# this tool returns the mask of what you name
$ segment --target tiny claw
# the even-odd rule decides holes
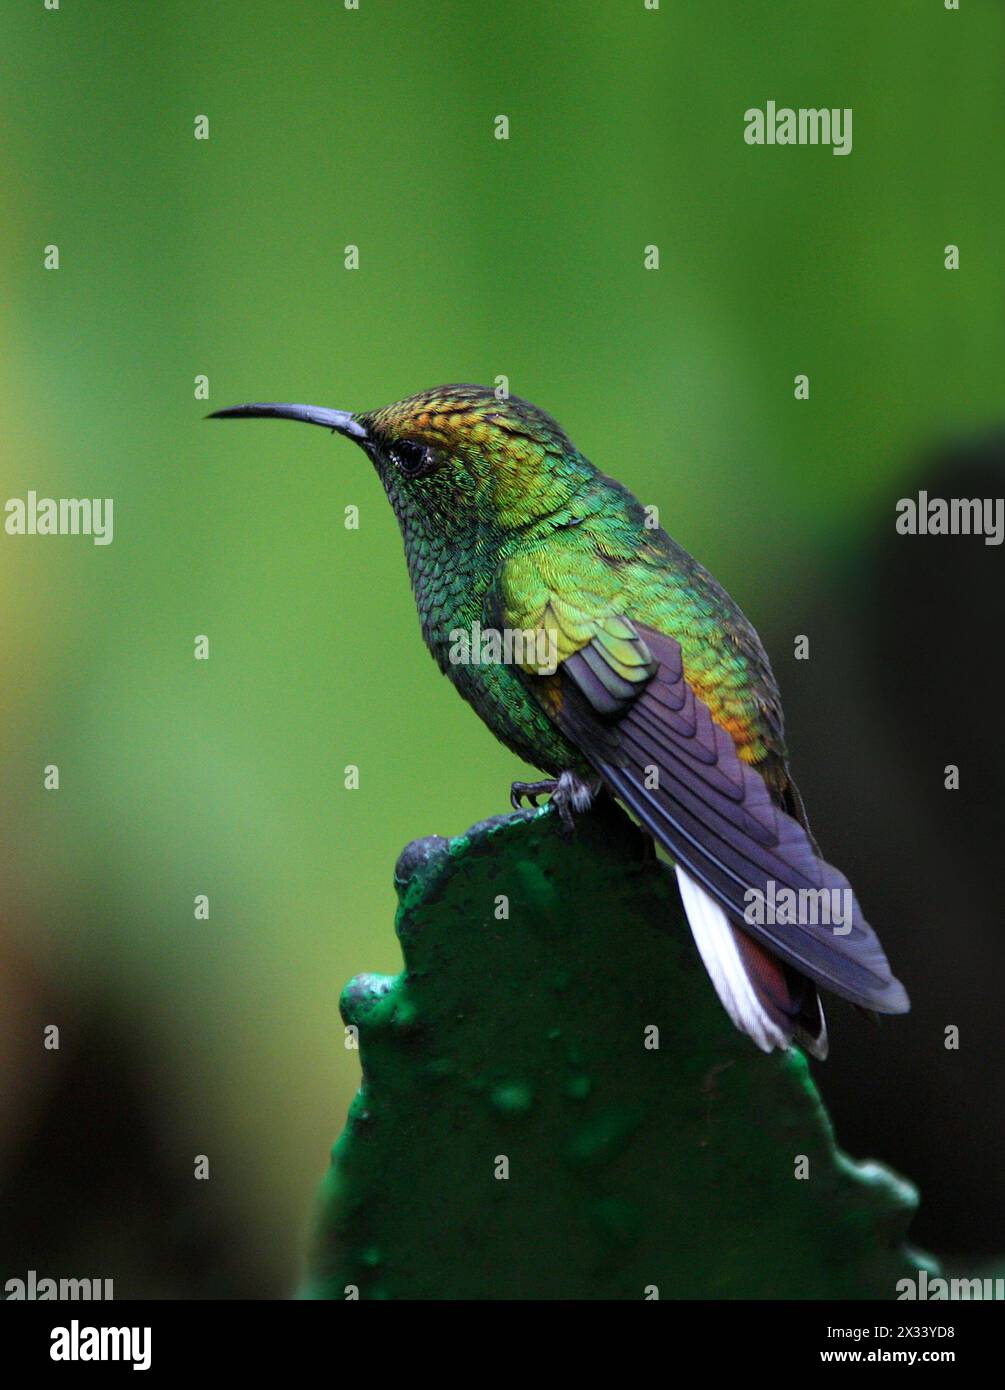
[[[530,782],[514,781],[511,785],[510,799],[512,807],[518,811],[523,809],[523,800],[527,801],[533,809],[538,809],[538,797],[543,794],[553,794],[558,785],[557,781],[549,779],[536,782]]]

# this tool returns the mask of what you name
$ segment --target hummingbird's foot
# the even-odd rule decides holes
[[[571,834],[575,827],[574,812],[580,812],[588,809],[600,788],[600,781],[586,782],[571,771],[563,771],[558,779],[549,779],[531,783],[514,782],[511,787],[511,804],[518,810],[525,797],[536,810],[539,796],[546,794],[550,795],[550,803],[558,813],[564,834]]]
[[[545,794],[553,795],[558,787],[558,781],[554,779],[547,779],[533,782],[514,781],[511,786],[511,805],[516,810],[522,809],[522,804],[525,798],[534,809],[538,809],[538,797]]]

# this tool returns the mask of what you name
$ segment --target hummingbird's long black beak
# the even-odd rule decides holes
[[[351,412],[301,404],[271,403],[251,403],[213,411],[205,418],[274,418],[289,419],[323,427],[362,443],[368,439],[367,431]]]

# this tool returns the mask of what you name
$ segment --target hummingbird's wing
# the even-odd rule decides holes
[[[554,587],[562,562],[539,562],[537,587],[528,584],[524,556],[518,583],[501,582],[504,621],[520,628],[539,626],[556,635],[559,664],[554,676],[526,669],[525,679],[554,722],[687,875],[742,931],[737,934],[742,956],[746,937],[818,984],[864,1008],[895,1014],[909,1009],[906,992],[892,974],[878,938],[865,919],[847,878],[820,858],[806,829],[774,800],[762,773],[739,756],[736,738],[719,722],[686,679],[681,645],[673,636],[641,623],[617,606],[628,598],[624,591],[602,601],[588,578],[580,578],[574,591]],[[689,915],[701,948],[700,928],[689,908]],[[743,961],[746,974],[763,963]],[[820,910],[807,913],[804,906],[814,901]]]

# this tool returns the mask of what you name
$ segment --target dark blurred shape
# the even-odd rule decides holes
[[[219,1178],[196,1182],[190,1145],[165,1133],[164,1088],[172,1083],[167,1068],[153,1064],[151,1040],[112,1006],[95,1005],[84,1015],[67,1001],[55,1002],[55,991],[11,966],[4,957],[5,1011],[12,1012],[11,982],[21,983],[12,1011],[22,1018],[16,1040],[29,1059],[4,1051],[3,1068],[17,1083],[4,1091],[30,1093],[31,1115],[22,1116],[22,1106],[5,1104],[2,1128],[3,1219],[0,1225],[0,1282],[36,1271],[39,1278],[114,1279],[114,1298],[252,1298],[286,1293],[268,1286],[264,1260],[255,1263],[251,1239]],[[55,1020],[60,1026],[60,1050],[47,1052],[42,1045],[43,1028]]]
[[[920,462],[915,473],[892,485],[860,550],[847,555],[846,583],[833,596],[814,595],[795,629],[811,635],[811,660],[779,662],[797,775],[824,852],[847,871],[912,998],[912,1014],[875,1028],[835,1007],[832,1059],[816,1073],[842,1143],[853,1153],[875,1152],[913,1177],[923,1196],[912,1234],[920,1244],[937,1252],[993,1256],[1005,1248],[1005,1060],[999,986],[1005,975],[1005,936],[1001,914],[1005,767],[1000,721],[1005,593],[1002,546],[988,545],[981,536],[904,536],[895,531],[897,499],[926,491],[930,498],[1001,498],[1005,492],[1005,433],[942,448]],[[960,767],[960,790],[945,789],[945,767]],[[945,1030],[952,1024],[960,1029],[959,1051],[945,1048]]]
[[[885,533],[876,551],[877,590],[882,601],[872,610],[871,659],[884,676],[888,712],[903,711],[917,744],[961,767],[960,794],[942,793],[941,777],[932,778],[929,759],[909,759],[906,769],[914,775],[914,788],[945,850],[973,883],[990,887],[991,876],[1001,877],[1005,800],[1005,746],[999,732],[1003,640],[1005,636],[1005,549],[974,536],[898,537]],[[937,455],[918,484],[932,497],[1005,498],[1005,433]],[[1000,908],[1001,896],[982,904]]]

